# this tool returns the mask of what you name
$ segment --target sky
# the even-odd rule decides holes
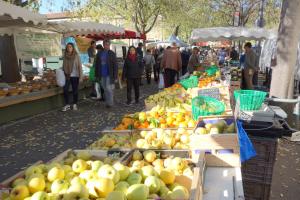
[[[42,14],[51,13],[49,12],[54,13],[61,12],[63,7],[69,6],[68,5],[68,0],[41,0],[40,13]],[[80,1],[81,5],[88,1],[86,0],[82,0]]]

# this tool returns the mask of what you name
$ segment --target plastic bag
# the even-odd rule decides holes
[[[59,87],[63,87],[65,86],[66,78],[63,70],[60,68],[61,69],[56,69],[56,80],[57,84]]]
[[[93,82],[95,81],[95,67],[91,67],[89,73],[89,80]]]
[[[164,78],[162,73],[160,73],[159,76],[159,82],[158,87],[159,89],[163,89],[164,87]]]
[[[247,134],[244,129],[243,130],[242,123],[239,121],[237,121],[238,135],[239,142],[240,146],[240,154],[241,162],[244,162],[255,156],[256,156],[256,152]]]

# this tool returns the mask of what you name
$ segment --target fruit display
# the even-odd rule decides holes
[[[233,81],[241,81],[242,77],[242,70],[237,67],[233,67],[230,69],[231,79]]]
[[[127,199],[130,200],[162,199],[174,200],[185,199],[189,199],[189,192],[191,185],[194,173],[192,167],[193,163],[189,160],[184,158],[172,156],[165,156],[152,150],[146,150],[142,152],[136,149],[133,153],[132,158],[128,165],[130,173],[125,183],[122,183],[125,191],[127,187]]]
[[[68,155],[65,159],[60,162],[54,162],[47,164],[40,164],[31,166],[25,170],[24,177],[20,177],[14,180],[10,186],[12,188],[10,192],[3,200],[100,200],[144,200],[162,197],[172,200],[179,199],[188,199],[189,195],[189,191],[185,183],[181,183],[178,176],[184,176],[192,179],[193,173],[188,160],[177,157],[170,157],[162,160],[154,151],[146,151],[144,152],[133,152],[133,161],[127,166],[118,161],[112,161],[111,159],[97,160],[92,160],[90,155],[83,152],[76,155],[72,154]]]
[[[223,120],[225,119],[218,119],[216,120],[209,120],[201,121],[198,126],[195,130],[195,134],[201,135],[210,134],[214,134],[231,133],[235,133],[235,124],[233,119]]]
[[[153,95],[150,95],[145,101],[146,106],[149,105],[155,106],[158,105],[162,107],[171,108],[183,108],[190,107],[191,105],[191,98],[189,94],[183,89],[178,89],[176,90],[165,90]]]
[[[128,115],[123,118],[121,122],[114,130],[120,130],[137,129],[160,128],[179,128],[177,127],[186,128],[194,128],[195,126],[195,121],[192,119],[191,112],[181,108],[179,112],[175,112],[167,111],[164,107],[160,107],[159,105],[154,107],[149,111],[143,112],[139,112],[132,115]]]
[[[114,191],[115,185],[120,181],[126,179],[128,173],[126,169],[130,170],[115,160],[119,158],[112,155],[101,160],[97,159],[92,159],[92,155],[87,152],[89,151],[81,151],[75,155],[72,151],[69,153],[66,158],[58,162],[54,162],[47,164],[40,164],[31,166],[25,170],[24,177],[19,177],[12,182],[10,186],[12,188],[10,192],[4,199],[8,200],[74,200],[79,199],[83,200],[92,199],[99,199],[108,197],[108,194]]]
[[[112,133],[108,133],[104,134],[101,138],[89,146],[89,149],[94,149],[92,150],[100,149],[129,148],[137,148],[146,149],[150,148],[155,149],[189,149],[190,135],[193,134],[193,129],[177,128],[179,129],[166,129],[156,128],[156,129],[137,131],[130,133],[132,134],[120,133],[116,134]]]

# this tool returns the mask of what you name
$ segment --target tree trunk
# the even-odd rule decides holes
[[[179,27],[181,26],[177,25],[174,30],[173,34],[177,37],[179,33]]]
[[[296,63],[297,55],[297,51],[298,43],[300,35],[299,29],[300,25],[300,2],[297,0],[284,0],[282,5],[281,16],[281,20],[279,28],[277,44],[277,65],[273,68],[272,79],[271,83],[270,96],[274,96],[280,98],[293,98],[294,82],[294,75]]]
[[[1,62],[2,78],[3,81],[9,83],[20,81],[20,76],[18,62],[16,51],[14,43],[14,37],[5,35],[6,36],[0,36],[0,58]]]

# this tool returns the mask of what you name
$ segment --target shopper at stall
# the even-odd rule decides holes
[[[200,64],[199,55],[199,48],[195,47],[194,47],[192,51],[192,55],[190,56],[188,64],[188,68],[187,68],[189,73],[192,74]]]
[[[140,61],[141,63],[142,61],[143,67],[142,66],[141,70],[140,85],[143,85],[142,80],[143,76],[145,72],[143,60],[144,55],[143,54],[143,43],[139,42],[141,43],[138,43],[138,47],[136,49],[138,58]]]
[[[181,50],[182,66],[182,75],[186,74],[189,60],[190,56],[187,50],[185,50],[187,49],[183,47],[179,50]]]
[[[94,89],[95,91],[92,97],[93,99],[97,99],[98,100],[103,101],[105,100],[104,95],[104,90],[101,84],[101,82],[100,78],[95,78],[94,83]],[[97,52],[98,53],[104,50],[103,46],[100,44],[99,44],[96,46]],[[95,70],[95,63],[94,61],[93,68],[91,68],[91,70]]]
[[[110,49],[110,41],[108,40],[104,40],[103,43],[104,50],[100,52],[97,53],[95,64],[95,74],[96,78],[100,78],[101,80],[101,84],[104,89],[105,99],[107,109],[108,108],[112,107],[114,103],[113,99],[113,95],[114,85],[117,80],[118,73],[118,69],[116,57],[115,53],[111,50]]]
[[[256,66],[256,55],[252,49],[252,44],[249,42],[247,42],[244,46],[245,51],[245,55],[244,72],[243,70],[244,75],[245,85],[246,89],[248,89],[252,90],[253,88],[253,76],[255,71],[257,67]]]
[[[142,62],[141,61],[138,57],[136,48],[134,46],[130,46],[128,52],[127,57],[125,60],[123,70],[122,79],[124,82],[126,78],[127,84],[127,105],[130,105],[132,100],[131,95],[132,88],[134,88],[135,96],[135,103],[138,103],[139,101],[139,97],[140,75],[141,68],[143,68]]]
[[[174,41],[171,48],[165,50],[164,54],[162,59],[161,66],[164,70],[165,74],[165,86],[166,88],[172,86],[175,82],[175,78],[177,74],[181,69],[182,63],[181,56],[180,52],[177,47],[177,45]]]
[[[158,62],[158,58],[160,54],[159,49],[156,47],[155,47],[152,52],[152,56],[153,54],[155,61],[155,65],[154,63],[153,67],[154,81],[157,82],[159,78],[160,69],[160,65],[158,65],[157,60]]]
[[[89,63],[94,63],[94,59],[96,55],[97,52],[96,47],[96,43],[95,41],[91,41],[90,47],[89,47],[87,51],[89,59]]]
[[[63,87],[64,93],[64,97],[65,105],[62,110],[64,112],[71,109],[70,103],[69,100],[69,89],[70,83],[72,87],[73,101],[73,110],[78,110],[77,104],[78,100],[78,90],[79,82],[81,82],[83,77],[82,69],[82,65],[80,59],[80,58],[74,47],[74,43],[69,43],[66,45],[66,49],[64,54],[63,65],[63,70],[65,74],[66,80],[64,88]]]
[[[153,66],[155,66],[155,59],[153,55],[151,53],[150,49],[147,49],[146,54],[144,57],[145,70],[147,82],[149,84],[151,84],[151,78]]]
[[[237,51],[236,52],[235,47],[232,47],[230,54],[231,61],[232,60],[236,61],[239,60],[239,55]]]
[[[218,53],[219,65],[221,66],[225,63],[225,59],[227,55],[227,53],[225,49],[225,47],[222,47],[220,51]]]

